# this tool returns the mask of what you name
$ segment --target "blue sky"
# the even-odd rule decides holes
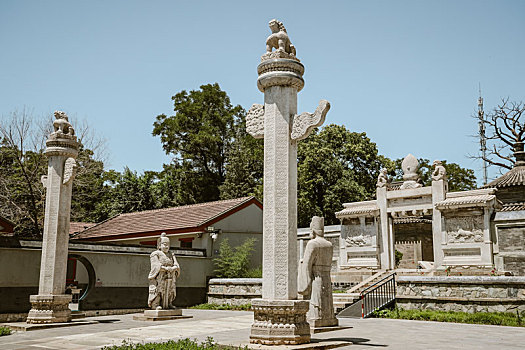
[[[159,139],[150,135],[157,114],[173,112],[171,96],[180,91],[196,89],[203,84],[217,82],[229,95],[233,103],[248,109],[252,103],[262,103],[263,96],[256,87],[256,68],[265,49],[265,39],[269,34],[268,21],[273,18],[283,21],[305,67],[305,88],[299,94],[299,112],[313,111],[321,98],[328,99],[332,106],[325,123],[345,124],[352,131],[365,132],[378,146],[380,153],[395,159],[412,153],[418,157],[447,160],[476,170],[477,177],[481,179],[481,163],[467,158],[478,150],[477,141],[469,136],[477,132],[477,124],[470,116],[476,112],[479,82],[484,96],[486,110],[493,109],[502,97],[525,101],[524,83],[525,79],[525,2],[521,1],[280,1],[249,2],[245,1],[27,1],[2,0],[0,6],[0,116],[25,107],[37,115],[49,115],[57,108],[88,122],[99,134],[107,139],[110,153],[108,167],[121,170],[125,165],[136,171],[159,170],[169,159],[162,150]]]

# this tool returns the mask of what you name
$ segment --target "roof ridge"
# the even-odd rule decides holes
[[[233,209],[249,201],[256,198],[253,196],[249,196],[245,197],[241,197],[237,199],[244,199],[238,203],[238,204],[231,208],[223,210],[222,212],[215,215],[199,223],[201,224],[198,225],[202,225],[207,222],[211,221],[216,218]]]
[[[222,203],[226,202],[242,200],[243,203],[246,199],[254,197],[252,196],[247,196],[245,197],[238,197],[240,198],[222,200],[205,202],[201,203],[190,204],[181,206],[169,207],[165,208],[153,209],[141,211],[132,212],[128,213],[122,213],[118,215],[125,216],[129,216],[143,213],[152,212],[157,212],[175,209],[184,208],[203,206],[208,204],[215,203]]]
[[[70,236],[74,237],[78,236],[87,231],[89,231],[96,228],[100,225],[121,215],[122,214],[117,214],[104,220],[99,223],[96,223],[92,226],[88,227],[88,228],[81,231],[75,233]]]

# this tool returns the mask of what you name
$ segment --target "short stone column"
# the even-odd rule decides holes
[[[71,202],[72,184],[74,177],[79,144],[67,116],[64,112],[55,112],[54,131],[47,140],[45,153],[48,158],[48,175],[42,177],[42,182],[46,190],[45,214],[39,287],[38,295],[30,295],[30,301],[32,306],[27,318],[27,323],[44,323],[67,322],[71,321],[71,312],[68,306],[71,301],[71,295],[65,295]]]
[[[322,100],[314,113],[304,113],[297,115],[297,94],[304,86],[303,74],[305,68],[295,56],[295,49],[290,41],[283,24],[276,20],[272,20],[269,25],[273,33],[267,40],[267,51],[258,67],[259,77],[257,83],[259,90],[264,93],[264,105],[255,104],[250,108],[247,118],[247,130],[253,137],[264,138],[264,201],[263,224],[263,276],[262,299],[253,299],[252,304],[254,311],[254,323],[251,330],[250,342],[273,345],[282,344],[302,344],[310,341],[310,328],[306,316],[310,302],[298,299],[297,283],[298,273],[297,244],[297,141],[306,138],[312,129],[322,124],[329,108],[329,102]]]

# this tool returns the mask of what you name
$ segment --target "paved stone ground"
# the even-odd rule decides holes
[[[204,341],[209,335],[222,344],[247,344],[253,316],[252,312],[231,311],[184,310],[184,314],[195,316],[190,319],[154,322],[134,321],[132,315],[105,316],[88,319],[99,321],[95,324],[19,332],[6,336],[0,337],[0,349],[26,350],[65,349],[99,349],[105,345],[120,344],[124,340],[139,342],[159,341],[186,337]],[[525,339],[525,328],[414,321],[379,319],[340,319],[341,325],[353,327],[337,331],[315,334],[313,339],[338,340],[352,341],[353,345],[344,348],[351,349],[368,349],[377,348],[400,349],[462,349],[524,349]]]

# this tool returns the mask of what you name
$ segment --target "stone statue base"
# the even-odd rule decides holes
[[[28,315],[26,322],[35,324],[50,323],[57,323],[70,322],[72,318],[70,309],[69,308],[69,304],[72,299],[72,295],[30,295],[30,302],[32,307]]]
[[[192,318],[194,316],[182,316],[182,309],[176,309],[171,309],[149,310],[145,310],[143,315],[138,315],[133,317],[134,320],[145,321],[158,321],[178,319],[188,318]]]
[[[338,319],[334,317],[333,319],[308,319],[309,325],[313,328],[331,327],[335,327],[339,326]]]
[[[309,302],[302,300],[276,300],[252,299],[252,307],[254,311],[254,322],[251,328],[250,342],[255,344],[272,345],[289,345],[310,343],[310,326],[306,320],[306,314],[309,308]]]

